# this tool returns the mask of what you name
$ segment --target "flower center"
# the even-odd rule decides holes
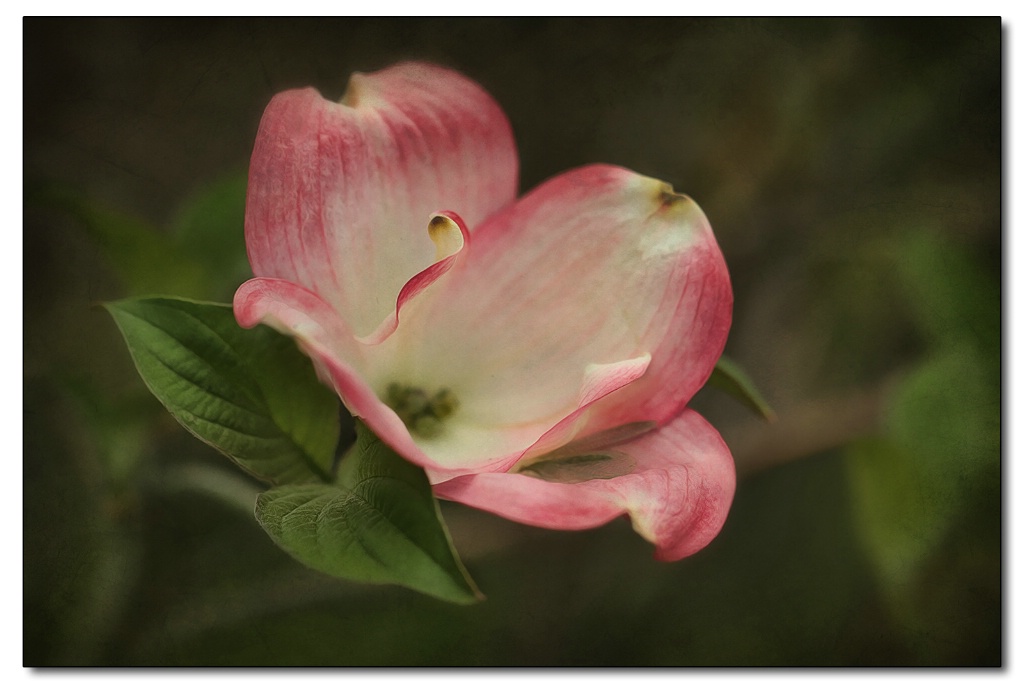
[[[424,438],[431,438],[437,436],[442,432],[445,420],[457,410],[459,403],[453,392],[445,387],[431,394],[422,389],[391,382],[387,388],[384,403],[393,409],[411,431]]]

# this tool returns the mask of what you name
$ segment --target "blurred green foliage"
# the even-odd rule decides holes
[[[947,655],[938,643],[956,638],[963,627],[960,592],[995,582],[998,576],[996,557],[989,557],[989,566],[949,564],[948,539],[959,533],[959,552],[980,559],[998,549],[999,525],[980,525],[975,511],[994,511],[1000,496],[1000,457],[999,350],[998,281],[986,274],[974,255],[923,232],[911,232],[897,244],[904,257],[897,262],[897,276],[926,346],[923,357],[914,363],[889,394],[879,435],[850,445],[848,457],[857,527],[893,614],[923,658],[943,660]],[[935,571],[950,585],[933,589]]]
[[[25,19],[24,657],[26,665],[999,665],[1002,661],[1001,328],[1001,27],[998,19],[274,20],[61,20]],[[731,402],[703,393],[694,403],[723,433],[744,476],[723,533],[703,552],[677,563],[659,565],[625,520],[588,532],[556,532],[522,527],[461,506],[441,506],[458,550],[489,599],[466,609],[397,588],[354,585],[306,570],[273,545],[252,518],[259,487],[178,426],[145,389],[100,301],[150,293],[226,301],[247,275],[241,232],[245,164],[262,109],[275,91],[308,84],[340,97],[348,71],[376,69],[403,58],[432,59],[478,79],[506,109],[519,142],[524,190],[565,168],[593,161],[615,162],[667,180],[697,200],[711,219],[732,273],[736,304],[728,354],[750,373],[779,416],[765,425]]]

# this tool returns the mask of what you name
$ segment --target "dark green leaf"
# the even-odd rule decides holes
[[[774,421],[777,415],[760,393],[750,378],[734,361],[722,356],[716,365],[708,381],[708,385],[722,390],[735,398],[766,420]]]
[[[262,493],[257,500],[256,517],[276,543],[307,566],[340,578],[371,583],[399,584],[448,601],[469,605],[482,597],[455,552],[423,469],[404,461],[361,424],[357,422],[357,441],[340,466],[337,485],[317,484],[283,486]]]
[[[317,381],[311,362],[298,349],[293,341],[264,326],[247,331],[237,326],[230,306],[168,298],[127,299],[106,305],[125,338],[134,361],[148,387],[180,423],[200,439],[222,451],[237,464],[259,478],[278,484],[328,479],[339,432],[337,397]]]

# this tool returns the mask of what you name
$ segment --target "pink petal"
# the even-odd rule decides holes
[[[554,529],[581,529],[599,526],[624,513],[630,515],[635,531],[656,545],[655,558],[666,561],[679,560],[705,547],[721,530],[735,491],[735,469],[730,453],[716,430],[694,411],[686,410],[661,428],[609,449],[618,456],[631,459],[636,465],[631,472],[610,478],[595,478],[575,483],[548,481],[529,474],[511,473],[482,473],[455,478],[435,485],[434,490],[439,497],[463,503],[523,523]]]
[[[510,127],[500,108],[478,85],[449,69],[410,62],[371,74],[354,74],[341,103],[328,102],[312,89],[294,90],[277,95],[268,106],[261,122],[251,161],[246,216],[246,243],[255,275],[292,281],[312,291],[342,315],[355,335],[372,335],[389,316],[404,284],[434,263],[434,250],[424,229],[432,213],[442,209],[455,210],[473,227],[514,199],[517,181],[517,159]]]
[[[580,406],[578,393],[588,366],[616,364],[647,356],[652,360],[641,378],[595,402],[589,411],[575,415],[586,424],[568,426],[571,433],[638,421],[664,422],[678,413],[709,376],[725,344],[731,318],[732,295],[726,266],[704,214],[690,199],[672,193],[666,184],[613,166],[591,166],[557,176],[489,220],[473,234],[472,253],[454,269],[425,304],[405,319],[395,338],[405,340],[404,372],[413,367],[424,384],[456,388],[460,401],[480,424],[547,424],[543,431],[522,432],[535,440]],[[533,442],[519,444],[525,451]]]

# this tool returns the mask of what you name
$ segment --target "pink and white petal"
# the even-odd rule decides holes
[[[617,363],[589,366],[582,380],[576,410],[549,429],[550,419],[520,424],[499,424],[482,422],[470,411],[457,415],[443,439],[421,444],[422,449],[437,463],[428,472],[432,483],[436,484],[469,473],[491,471],[506,472],[522,458],[524,449],[529,453],[551,451],[569,442],[577,433],[583,423],[576,416],[594,402],[610,393],[620,389],[642,376],[650,361],[649,354]]]
[[[708,377],[723,349],[731,320],[732,295],[727,269],[706,217],[691,199],[673,193],[667,184],[613,166],[590,166],[557,176],[495,216],[473,234],[472,254],[460,264],[394,336],[408,339],[406,364],[418,372],[423,383],[457,388],[460,401],[480,423],[500,424],[546,420],[549,428],[579,407],[577,393],[584,370],[592,364],[612,364],[650,354],[651,362],[642,378],[601,400],[602,417],[590,421],[596,429],[624,422],[652,420],[661,423],[677,414]]]
[[[433,263],[435,251],[424,228],[432,213],[442,208],[455,210],[472,226],[515,199],[518,163],[510,126],[500,108],[479,86],[456,72],[422,63],[405,63],[371,74],[354,74],[342,102],[329,102],[312,89],[294,90],[276,95],[263,113],[251,161],[245,225],[249,259],[256,275],[291,280],[315,292],[342,315],[356,335],[370,335],[390,313],[403,284]]]
[[[715,429],[693,410],[686,411],[659,429],[617,446],[615,450],[633,458],[636,464],[632,472],[609,479],[592,479],[573,484],[548,481],[527,474],[487,473],[460,477],[434,485],[435,494],[442,498],[459,502],[523,523],[553,529],[581,529],[599,526],[622,514],[628,514],[636,531],[656,546],[655,558],[672,562],[694,553],[706,546],[721,531],[735,492],[735,468],[729,450]]]

